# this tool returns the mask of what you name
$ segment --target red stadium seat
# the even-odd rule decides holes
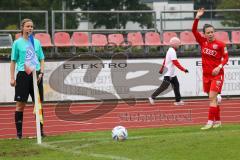
[[[233,31],[231,32],[232,42],[234,44],[240,44],[240,31]]]
[[[169,45],[169,42],[172,37],[177,37],[177,33],[175,32],[164,32],[163,35],[163,44],[165,45]]]
[[[157,32],[147,32],[145,35],[145,45],[148,46],[158,46],[162,45],[161,41],[160,36]]]
[[[51,41],[50,35],[47,33],[36,33],[35,36],[35,38],[39,40],[43,48],[44,47],[53,47],[53,45]]]
[[[216,32],[215,33],[215,38],[218,40],[222,41],[227,44],[231,44],[231,43],[229,39],[228,33],[224,31],[218,31]]]
[[[184,31],[180,33],[180,40],[182,45],[196,45],[197,43],[195,38],[192,32],[188,31]]]
[[[141,33],[139,32],[135,32],[137,33],[128,33],[127,38],[129,42],[131,45],[132,46],[144,46],[143,38]]]
[[[59,33],[55,33],[54,36],[54,43],[56,47],[70,47],[72,46],[70,38],[70,35],[68,33],[64,32],[57,32]]]
[[[74,32],[72,36],[72,42],[75,47],[89,47],[90,45],[89,41],[89,37],[87,33],[81,32]]]
[[[102,34],[92,34],[92,46],[101,47],[103,47],[107,45],[108,44],[106,35]]]
[[[126,45],[124,41],[124,38],[122,34],[110,34],[109,33],[108,38],[109,45],[118,46],[125,46]]]
[[[21,38],[22,33],[18,33],[16,34],[15,35],[15,40],[19,38],[20,36]]]

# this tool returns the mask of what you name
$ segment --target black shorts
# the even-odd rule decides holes
[[[31,98],[34,103],[34,97],[33,82],[33,78],[32,74],[28,75],[25,71],[19,71],[17,74],[16,81],[15,92],[15,96],[14,100],[20,102],[27,102],[30,93]],[[43,103],[43,81],[42,78],[38,84],[39,93],[40,97],[40,99]],[[37,72],[37,76],[39,73],[40,72]]]

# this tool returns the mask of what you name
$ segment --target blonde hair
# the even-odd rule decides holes
[[[23,30],[24,24],[28,22],[32,22],[33,24],[33,21],[31,19],[27,18],[26,18],[22,20],[21,23],[21,34],[23,34]]]

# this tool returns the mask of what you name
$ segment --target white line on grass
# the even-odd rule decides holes
[[[82,138],[80,139],[73,139],[63,140],[59,140],[48,142],[46,143],[49,144],[55,144],[62,143],[75,142],[79,142],[84,141],[82,142],[87,141],[103,141],[105,142],[111,140],[108,138],[90,138],[92,139],[88,138]],[[154,136],[133,136],[135,137],[130,137],[127,139],[138,139],[147,138],[156,137]]]
[[[107,154],[93,153],[89,152],[85,152],[81,151],[81,149],[86,148],[88,148],[97,144],[101,144],[104,143],[109,142],[110,139],[108,138],[99,138],[89,139],[86,138],[82,139],[77,139],[61,140],[49,142],[45,142],[40,145],[42,146],[50,149],[57,150],[63,152],[72,153],[72,154],[88,156],[92,157],[109,159],[120,160],[133,160],[131,159],[126,157],[118,156]],[[79,142],[83,141],[82,142],[86,141],[93,142],[91,143],[84,143],[83,145],[75,147],[71,149],[65,148],[59,146],[64,146],[64,143]],[[147,135],[145,136],[133,136],[128,138],[129,140],[149,138],[153,138],[163,136],[165,135]],[[183,135],[192,134],[201,135],[209,133],[216,133],[214,132],[204,132],[199,130],[193,133],[183,132],[185,133],[178,133],[178,135],[180,135],[185,134]],[[216,132],[221,133],[222,131],[235,132],[240,132],[237,130],[215,130]],[[168,134],[168,136],[175,136],[175,134]],[[97,143],[95,142],[98,141]],[[55,145],[58,144],[60,145]]]
[[[43,146],[43,147],[51,149],[56,150],[63,152],[72,153],[77,155],[81,155],[93,157],[100,158],[110,159],[119,160],[132,160],[132,159],[125,157],[112,155],[108,154],[92,153],[87,153],[80,150],[81,149],[90,147],[96,145],[96,143],[86,143],[81,146],[75,147],[71,149],[66,148],[62,147],[59,146],[65,146],[64,145],[64,143],[78,142],[85,141],[89,141],[87,140],[94,141],[99,141],[97,144],[108,142],[109,142],[110,139],[108,138],[95,138],[93,139],[83,139],[79,140],[75,139],[65,140],[61,140],[50,142],[45,142],[40,145]],[[148,138],[158,137],[156,136],[136,136],[128,138],[130,140]],[[61,144],[58,146],[55,144]]]
[[[63,152],[72,153],[77,155],[81,155],[93,157],[100,158],[110,159],[119,160],[133,160],[126,157],[122,157],[113,155],[106,154],[92,153],[86,153],[79,150],[81,148],[85,148],[93,145],[95,145],[90,143],[84,144],[84,145],[80,147],[76,147],[73,149],[69,149],[62,147],[56,146],[52,144],[44,143],[42,143],[41,146],[43,146],[43,147],[51,149],[56,150]],[[76,140],[75,141],[76,143]]]

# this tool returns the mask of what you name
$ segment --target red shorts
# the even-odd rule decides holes
[[[204,92],[209,93],[211,91],[212,91],[216,92],[221,93],[222,88],[224,79],[224,75],[220,75],[213,78],[211,78],[205,77],[203,75],[203,86]]]

